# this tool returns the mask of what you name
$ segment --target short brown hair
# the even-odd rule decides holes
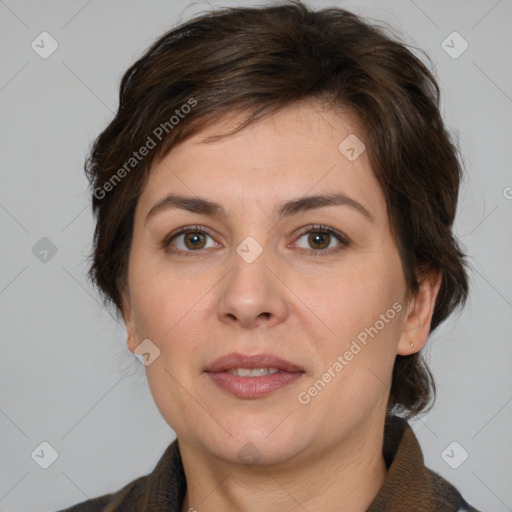
[[[442,270],[442,283],[435,305],[431,326],[431,332],[458,306],[464,305],[468,292],[465,257],[452,234],[462,170],[457,149],[445,127],[439,111],[439,87],[430,71],[414,53],[387,30],[343,9],[331,8],[315,11],[299,1],[289,1],[255,8],[224,8],[201,15],[164,34],[125,73],[120,86],[119,107],[115,117],[94,142],[85,169],[93,190],[92,204],[96,222],[89,276],[98,288],[106,305],[114,305],[118,316],[123,313],[122,292],[127,283],[127,267],[132,238],[135,207],[155,159],[163,157],[173,146],[214,123],[228,113],[239,112],[248,114],[232,134],[255,121],[296,103],[315,100],[336,107],[348,108],[354,112],[365,132],[365,142],[373,171],[385,195],[392,230],[399,250],[406,282],[408,300],[417,292],[422,278],[431,269]],[[396,357],[388,410],[417,414],[431,403],[436,386],[420,353]]]

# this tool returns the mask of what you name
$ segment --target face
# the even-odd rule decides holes
[[[150,355],[145,369],[154,401],[180,442],[222,460],[237,463],[246,451],[256,461],[279,464],[328,452],[346,441],[363,442],[384,420],[395,355],[410,353],[413,340],[417,351],[427,339],[433,295],[404,305],[405,282],[397,247],[392,237],[384,197],[364,151],[357,157],[354,134],[364,143],[364,135],[351,117],[308,104],[294,106],[218,142],[203,142],[206,137],[231,130],[241,119],[234,117],[225,119],[174,148],[155,165],[137,204],[124,310],[131,352],[144,340]],[[219,357],[232,354],[277,357],[294,366],[263,376],[240,376],[228,371],[214,371],[211,366]],[[170,194],[217,204],[213,212],[197,202],[162,200]],[[231,361],[215,370],[249,367],[249,360]],[[250,360],[253,367],[279,367],[272,359]],[[332,203],[310,199],[312,196],[338,196],[342,199]]]

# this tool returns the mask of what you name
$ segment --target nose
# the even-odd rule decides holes
[[[254,261],[248,262],[236,252],[233,252],[231,270],[222,282],[222,290],[218,305],[218,315],[221,322],[233,325],[237,324],[245,328],[254,328],[264,325],[268,327],[278,324],[284,320],[288,313],[287,289],[277,272],[278,262],[270,262],[265,250]]]

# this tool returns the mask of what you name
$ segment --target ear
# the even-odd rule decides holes
[[[428,338],[433,313],[436,299],[440,288],[442,277],[442,271],[435,269],[430,272],[421,283],[418,292],[410,301],[408,305],[403,328],[397,347],[397,355],[409,355],[424,348]]]
[[[124,320],[127,332],[127,345],[132,354],[138,345],[138,339],[135,328],[134,316],[133,314],[130,295],[128,288],[126,288],[122,293],[123,315]]]

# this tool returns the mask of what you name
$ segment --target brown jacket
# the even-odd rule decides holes
[[[479,512],[464,501],[459,492],[450,484],[424,465],[422,453],[418,442],[411,428],[406,421],[396,416],[389,416],[386,423],[383,454],[389,471],[382,487],[367,512]],[[181,512],[186,488],[186,480],[182,465],[178,442],[176,439],[168,447],[152,472],[131,482],[117,492],[86,501],[60,512]]]

